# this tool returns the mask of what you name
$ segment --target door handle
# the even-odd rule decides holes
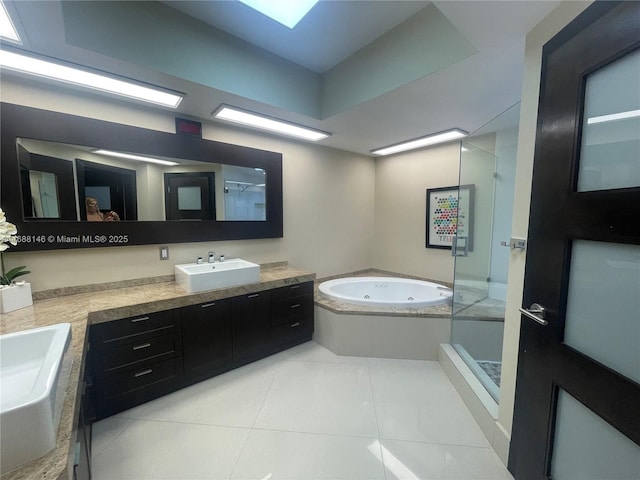
[[[528,309],[522,308],[519,309],[520,313],[542,325],[545,326],[549,323],[545,320],[546,312],[547,311],[545,307],[537,303],[533,303]]]
[[[464,257],[468,256],[468,237],[453,236],[452,241],[452,250],[451,255],[455,257]]]

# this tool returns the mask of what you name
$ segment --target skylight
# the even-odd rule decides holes
[[[242,3],[291,29],[293,29],[306,14],[307,14],[319,0],[238,0]]]
[[[0,0],[0,37],[4,39],[9,40],[16,43],[21,43],[21,40],[6,9],[5,5]]]

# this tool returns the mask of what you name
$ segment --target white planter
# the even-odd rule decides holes
[[[30,283],[25,283],[20,285],[5,286],[0,288],[0,313],[6,313],[26,307],[31,306],[33,303]]]

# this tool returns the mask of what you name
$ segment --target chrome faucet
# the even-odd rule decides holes
[[[203,262],[203,261],[202,257],[197,257],[196,263],[198,264],[202,264]]]
[[[209,253],[208,251],[208,262],[210,263],[214,263],[215,261],[215,252],[210,251]]]

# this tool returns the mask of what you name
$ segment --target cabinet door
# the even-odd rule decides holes
[[[232,361],[232,347],[230,317],[230,303],[227,299],[191,306],[180,310],[183,336],[183,353],[185,373],[188,379],[203,378],[216,374]]]
[[[271,327],[270,319],[271,296],[269,291],[266,291],[232,298],[233,332],[233,352],[234,360],[250,360],[262,356],[269,348],[268,342]]]

